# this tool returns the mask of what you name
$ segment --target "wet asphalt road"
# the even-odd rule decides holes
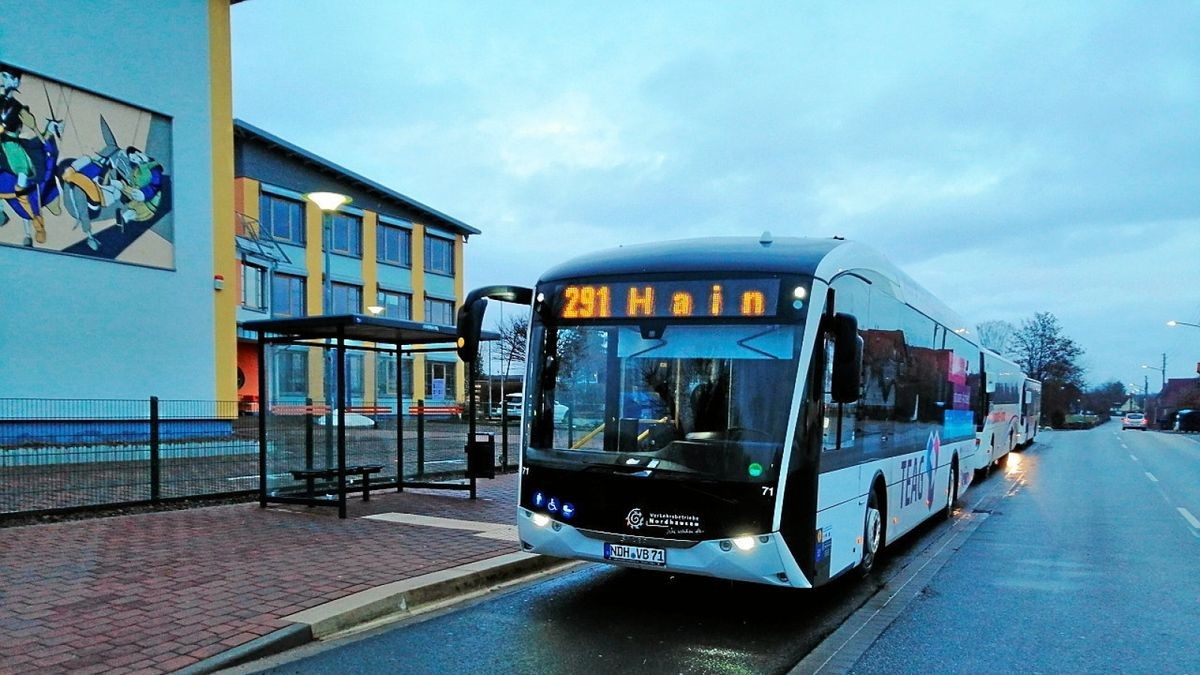
[[[931,522],[895,545],[869,580],[848,578],[816,591],[803,591],[587,564],[551,579],[518,587],[441,613],[395,624],[353,637],[309,646],[241,668],[236,672],[311,673],[411,672],[416,673],[552,673],[609,672],[772,673],[786,672],[880,587],[911,563],[928,558],[930,546],[945,532],[946,522]],[[968,493],[959,507],[962,514],[989,495],[1001,494],[1010,484],[1004,476],[995,475]]]
[[[1200,522],[1200,436],[1121,430],[1115,420],[1092,430],[1053,433],[1021,455],[1022,484],[996,508],[909,607],[858,660],[854,673],[982,672],[991,673],[1200,673]]]
[[[995,508],[900,616],[856,662],[855,673],[1002,672],[1200,672],[1200,530],[1184,516],[1200,517],[1200,437],[1122,430],[1111,422],[1094,430],[1049,433],[1019,456],[1020,463],[970,489],[959,513],[987,504]],[[947,525],[934,523],[901,541],[876,576],[864,582],[846,581],[812,593],[592,565],[437,613],[341,640],[306,647],[251,666],[279,673],[399,672],[513,673],[645,672],[752,673],[786,672],[886,582],[910,564],[925,561]]]

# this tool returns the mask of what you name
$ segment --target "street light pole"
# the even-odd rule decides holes
[[[322,211],[323,278],[322,283],[322,314],[327,315],[331,314],[332,296],[331,267],[331,254],[332,236],[330,214],[351,201],[347,195],[331,192],[312,192],[304,196]],[[333,399],[336,394],[334,387],[335,367],[333,349],[328,337],[325,341],[324,358],[324,395],[326,411],[326,469],[333,465]]]
[[[1162,368],[1144,364],[1140,367],[1144,369],[1151,369],[1159,371],[1161,375],[1161,384],[1160,391],[1165,388],[1166,353],[1162,353]]]

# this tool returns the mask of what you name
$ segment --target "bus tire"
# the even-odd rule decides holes
[[[950,467],[950,472],[947,491],[947,500],[941,514],[941,519],[949,519],[952,515],[954,506],[957,502],[959,497],[958,489],[959,475],[958,459],[956,455],[952,461]]]
[[[863,543],[863,552],[860,564],[860,572],[862,576],[867,576],[873,569],[884,542],[884,506],[877,486],[873,486],[868,496],[865,512]]]

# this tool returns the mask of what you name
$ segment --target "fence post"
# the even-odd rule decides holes
[[[150,408],[150,437],[149,441],[150,465],[151,499],[153,503],[159,502],[161,495],[160,454],[160,433],[159,400],[157,396],[151,396],[149,400]]]
[[[424,399],[417,399],[417,472],[418,476],[424,476],[425,450],[425,422]]]
[[[314,461],[314,422],[313,399],[309,397],[305,399],[306,410],[305,413],[305,469],[312,469]]]

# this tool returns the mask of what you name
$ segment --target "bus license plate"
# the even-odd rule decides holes
[[[665,549],[604,543],[604,559],[646,565],[665,566]]]

